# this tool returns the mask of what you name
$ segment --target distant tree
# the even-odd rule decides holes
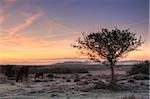
[[[83,34],[83,37],[78,39],[77,42],[77,44],[73,44],[72,46],[80,50],[81,54],[83,54],[87,56],[92,60],[99,62],[108,63],[109,67],[110,65],[111,73],[111,83],[115,85],[116,83],[115,76],[114,67],[117,61],[121,58],[125,56],[130,52],[135,50],[144,43],[141,39],[141,35],[139,38],[136,38],[136,34],[134,33],[129,32],[129,29],[123,30],[117,29],[119,28],[115,28],[111,30],[105,29],[103,29],[99,32],[94,32],[87,35],[85,34]]]

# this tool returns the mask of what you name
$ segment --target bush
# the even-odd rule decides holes
[[[127,72],[128,75],[139,74],[148,74],[149,76],[149,63],[150,65],[149,61],[146,61],[139,64],[136,64],[128,71]]]

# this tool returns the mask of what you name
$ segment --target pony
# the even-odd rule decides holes
[[[20,79],[22,82],[24,77],[27,82],[28,79],[29,67],[25,66],[22,66],[18,72],[16,78],[16,82],[19,82]]]

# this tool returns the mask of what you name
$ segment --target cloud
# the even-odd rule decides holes
[[[6,18],[5,13],[6,13],[8,9],[9,9],[15,4],[17,0],[4,0],[4,2],[0,8],[0,25]]]
[[[9,30],[11,31],[9,34],[9,36],[13,36],[14,35],[18,32],[24,29],[30,25],[42,15],[43,15],[43,11],[41,10],[39,11],[35,14],[31,16],[24,20],[24,22],[16,26]]]
[[[39,38],[39,36],[33,37],[35,36],[31,36],[23,35],[25,33],[29,33],[26,30],[26,28],[30,26],[35,22],[44,14],[43,10],[40,9],[37,11],[38,12],[31,15],[30,10],[28,13],[24,13],[24,11],[20,12],[17,14],[16,14],[18,17],[18,14],[23,13],[22,17],[23,16],[27,17],[20,24],[16,25],[14,23],[14,27],[10,28],[9,27],[0,29],[0,53],[0,61],[5,60],[11,61],[11,60],[15,59],[15,61],[22,59],[27,59],[31,58],[35,59],[38,58],[43,59],[47,58],[47,59],[51,58],[64,57],[70,57],[72,50],[67,50],[70,49],[70,44],[72,41],[72,39],[65,38],[67,34],[68,35],[71,35],[71,33],[75,32],[75,31],[61,23],[53,21],[49,21],[46,19],[47,23],[48,21],[48,27],[45,29],[48,29],[48,33],[44,33],[44,35],[45,37],[50,36],[52,36],[55,40],[47,39],[41,37],[42,36],[42,32],[38,31],[41,35]],[[15,4],[16,0],[5,0],[3,7],[0,7],[1,8],[4,8],[0,11],[4,13],[7,12],[9,8],[11,8],[12,5]],[[4,14],[2,14],[4,15],[0,16],[0,22],[6,21],[5,20],[6,15]],[[55,39],[56,37],[53,36],[59,36],[60,34],[60,38],[64,38],[62,39]],[[23,30],[25,30],[23,34],[18,34]],[[45,23],[41,22],[39,24],[46,25]],[[32,32],[34,32],[37,30],[33,29]]]
[[[54,40],[65,39],[65,38],[77,36],[75,34],[79,33],[68,26],[60,22],[55,21],[51,19],[46,19],[46,23],[45,21],[44,23],[46,27],[48,32],[44,34],[46,35],[41,37],[44,39],[45,37],[45,39]]]
[[[50,20],[47,22],[47,24],[49,28],[49,32],[54,32],[58,29],[60,29],[71,32],[75,32],[75,31],[68,27],[63,24]]]

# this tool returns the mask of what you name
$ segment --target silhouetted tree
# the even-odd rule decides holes
[[[83,34],[83,37],[78,39],[77,44],[71,45],[75,48],[78,48],[81,52],[81,54],[87,55],[92,60],[99,62],[107,63],[110,67],[111,71],[111,83],[114,84],[115,84],[115,80],[116,81],[114,77],[115,74],[114,69],[115,64],[118,60],[118,59],[123,57],[127,55],[130,52],[135,50],[144,43],[141,39],[141,37],[137,38],[136,37],[135,33],[130,33],[128,29],[124,30],[121,30],[117,28],[115,28],[111,30],[105,29],[103,29],[99,32],[94,32],[87,35]]]

